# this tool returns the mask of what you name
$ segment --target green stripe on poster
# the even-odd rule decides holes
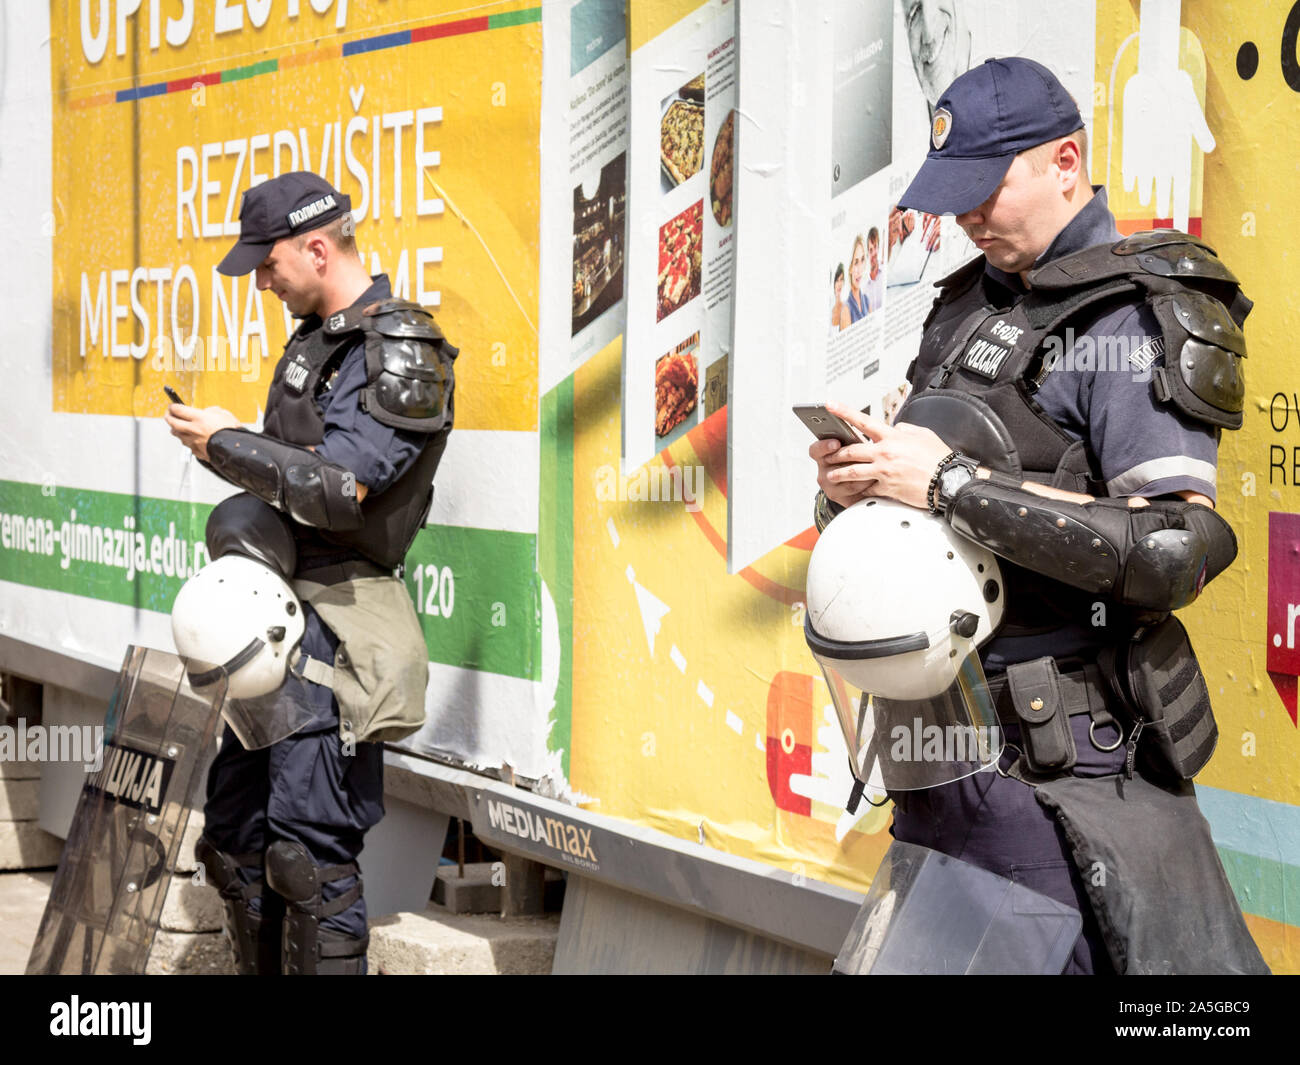
[[[212,506],[164,499],[0,480],[0,580],[168,614],[183,582],[208,560],[202,537]],[[432,661],[532,680],[540,675],[540,604],[535,535],[448,526],[425,526],[408,555],[404,580],[415,604]]]
[[[541,493],[539,513],[539,568],[550,592],[557,613],[561,659],[551,729],[548,738],[549,749],[562,751],[562,771],[567,779],[570,769],[572,717],[573,555],[573,426],[574,384],[572,375],[541,399]]]
[[[211,506],[121,494],[0,480],[0,580],[166,613],[185,579],[207,561],[202,537]]]
[[[513,26],[541,22],[541,7],[535,7],[516,11],[490,15],[488,19],[488,28],[491,30]]]
[[[272,59],[229,70],[221,72],[221,80],[222,84],[254,77],[264,74],[277,72],[278,68],[278,59]]]
[[[537,536],[530,534],[448,526],[426,526],[418,535],[406,558],[405,582],[414,602],[425,636],[431,661],[531,680],[540,678],[540,594],[536,566]]]

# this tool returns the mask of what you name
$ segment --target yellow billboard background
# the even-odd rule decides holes
[[[58,411],[158,417],[168,404],[160,386],[171,383],[191,404],[228,406],[241,420],[254,421],[288,331],[278,298],[249,293],[253,278],[218,279],[230,311],[215,297],[213,269],[236,236],[203,234],[205,206],[209,229],[237,219],[240,194],[250,183],[250,161],[264,178],[295,165],[286,140],[298,141],[296,168],[323,171],[361,209],[356,239],[369,267],[373,253],[396,287],[402,255],[415,299],[417,250],[430,248],[419,281],[442,296],[434,315],[464,355],[458,363],[458,428],[536,430],[541,9],[514,1],[476,6],[469,17],[450,3],[343,4],[339,7],[317,16],[307,4],[295,20],[276,5],[263,26],[213,34],[214,9],[200,4],[187,42],[151,48],[148,6],[128,20],[120,58],[115,24],[98,64],[85,59],[78,4],[53,4],[55,242],[53,408]],[[199,351],[201,372],[171,344],[159,345],[159,305],[166,335],[219,339]],[[437,163],[416,164],[416,127],[421,109],[441,108],[441,116],[420,122],[424,153],[439,152]],[[443,212],[417,214],[417,193],[444,202]],[[246,331],[256,335],[240,349],[220,342]],[[184,266],[193,271],[194,284],[175,281]]]
[[[807,532],[733,577],[726,574],[726,414],[715,414],[610,493],[610,479],[619,468],[619,353],[607,350],[576,373],[573,388],[573,742],[570,783],[600,811],[803,875],[864,891],[888,841],[889,808],[871,811],[838,841],[835,829],[849,788],[827,771],[826,692],[802,638],[802,591],[813,535]],[[1265,673],[1268,512],[1300,509],[1300,488],[1268,483],[1269,397],[1287,388],[1293,300],[1283,274],[1292,236],[1282,217],[1293,201],[1288,137],[1277,135],[1298,107],[1277,63],[1289,5],[1187,1],[1182,6],[1179,60],[1218,142],[1212,152],[1192,151],[1191,215],[1258,304],[1248,324],[1247,413],[1243,431],[1224,434],[1220,450],[1219,505],[1241,541],[1238,561],[1185,616],[1206,670],[1221,733],[1218,752],[1199,783],[1252,930],[1269,964],[1278,972],[1300,972],[1300,931],[1289,903],[1300,858],[1286,833],[1300,821],[1300,736]],[[1109,157],[1108,126],[1122,130],[1122,114],[1112,114],[1112,72],[1117,100],[1137,64],[1136,38],[1120,56],[1120,46],[1138,30],[1138,4],[1103,0],[1097,4],[1096,87],[1091,155],[1094,181],[1106,185],[1122,227],[1149,228],[1156,212],[1122,187],[1119,144]],[[705,469],[700,507],[648,494],[675,466]],[[1237,74],[1237,53],[1247,39],[1258,44],[1260,72],[1251,80]],[[632,5],[633,46],[670,25],[665,19],[638,18]],[[809,515],[816,481],[808,461]]]
[[[401,218],[394,215],[393,131],[380,129],[381,211],[358,226],[358,243],[394,280],[402,250],[443,249],[423,275],[442,295],[434,314],[459,348],[458,428],[534,430],[538,427],[537,346],[542,38],[539,7],[508,1],[458,11],[449,4],[391,0],[381,5],[348,4],[344,27],[304,5],[295,21],[274,4],[267,24],[215,36],[199,24],[184,45],[150,47],[149,4],[129,20],[121,57],[111,28],[105,58],[90,64],[82,51],[78,4],[53,5],[55,263],[52,403],[55,411],[159,417],[165,382],[199,405],[220,404],[253,421],[287,332],[278,299],[261,298],[266,348],[202,372],[160,365],[131,304],[133,270],[193,270],[198,300],[180,299],[176,315],[185,335],[222,333],[213,298],[213,269],[235,236],[177,234],[177,153],[219,143],[207,176],[219,188],[208,206],[224,223],[231,188],[248,186],[225,143],[281,131],[306,131],[315,171],[326,126],[440,106],[429,149],[441,152],[437,166],[415,166],[413,129],[403,128]],[[813,534],[802,534],[736,575],[726,574],[727,485],[726,410],[712,415],[631,478],[620,476],[621,348],[614,343],[579,369],[572,380],[571,527],[572,597],[569,787],[591,809],[801,875],[864,891],[888,843],[889,807],[870,810],[837,839],[846,794],[826,692],[802,637],[802,591]],[[1271,481],[1268,448],[1282,440],[1268,421],[1273,396],[1292,389],[1290,343],[1298,325],[1287,271],[1294,172],[1286,134],[1297,104],[1277,59],[1293,8],[1282,2],[1184,0],[1180,54],[1218,144],[1193,163],[1192,214],[1257,304],[1248,325],[1246,428],[1223,436],[1218,503],[1241,540],[1240,559],[1185,616],[1205,667],[1221,733],[1218,753],[1199,783],[1242,802],[1222,824],[1244,831],[1261,803],[1293,816],[1300,805],[1300,739],[1265,670],[1269,513],[1300,510],[1300,487]],[[1098,0],[1092,160],[1121,218],[1137,222],[1151,213],[1120,187],[1114,100],[1137,63],[1135,45],[1114,61],[1137,27],[1138,3]],[[1300,971],[1300,936],[1293,911],[1276,919],[1251,913],[1247,919],[1274,971]],[[628,35],[636,47],[699,6],[698,0],[633,0]],[[80,350],[105,272],[105,304],[121,345],[146,346],[141,357],[113,355],[111,334]],[[1274,865],[1259,873],[1259,892],[1290,889],[1297,857],[1278,842]],[[648,486],[680,484],[687,469],[698,471],[698,499],[651,497]],[[353,142],[356,164],[373,176],[376,161],[369,126]],[[147,279],[135,293],[157,336],[156,282]],[[445,201],[443,214],[416,215],[416,187]],[[1258,72],[1244,79],[1236,65],[1245,43],[1258,47]],[[258,315],[241,278],[231,313]],[[413,38],[349,55],[347,48],[392,34]],[[343,165],[339,185],[360,206],[362,185]],[[170,83],[174,90],[122,101],[117,94]],[[808,460],[809,516],[816,481]]]

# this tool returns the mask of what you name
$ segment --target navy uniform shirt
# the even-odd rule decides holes
[[[1152,344],[1162,333],[1153,314],[1138,297],[1133,304],[1111,309],[1063,340],[1057,360],[1033,398],[1072,439],[1084,439],[1097,462],[1109,496],[1157,497],[1187,490],[1216,499],[1217,436],[1213,428],[1186,418],[1170,404],[1156,403],[1151,384],[1152,371],[1163,363],[1163,354],[1152,359]],[[986,647],[986,667],[992,671],[1046,654],[1091,656],[1088,651],[1113,642],[1113,634],[1090,618],[1043,636],[996,638]],[[1096,194],[1057,236],[1035,265],[1040,265],[1098,244],[1112,244],[1120,238],[1103,189],[1095,189]],[[1019,277],[986,264],[987,275],[1015,296],[1027,292]]]

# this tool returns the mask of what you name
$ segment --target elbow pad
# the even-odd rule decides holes
[[[223,429],[208,440],[208,460],[219,475],[282,511],[301,524],[336,531],[349,531],[361,528],[364,521],[357,495],[355,475],[308,449],[243,429]]]
[[[974,479],[956,491],[948,517],[954,530],[1017,565],[1083,590],[1105,596],[1124,605],[1167,612],[1186,606],[1199,595],[1203,585],[1228,567],[1237,554],[1237,542],[1230,526],[1211,508],[1184,501],[1154,501],[1147,507],[1129,507],[1124,499],[1100,499],[1084,505],[1042,497],[1020,488]]]

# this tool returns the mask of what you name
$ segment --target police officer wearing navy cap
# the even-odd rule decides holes
[[[255,272],[258,290],[274,292],[300,321],[273,373],[261,434],[243,427],[229,410],[172,405],[165,417],[174,434],[217,474],[246,492],[215,509],[208,528],[209,545],[255,535],[257,522],[246,517],[263,502],[286,519],[297,547],[292,586],[302,600],[307,628],[287,681],[264,709],[295,731],[266,747],[246,751],[230,728],[209,774],[204,833],[196,853],[226,904],[227,927],[241,973],[365,973],[368,926],[357,859],[367,830],[383,817],[382,743],[414,732],[424,719],[427,654],[417,618],[397,570],[430,509],[433,479],[453,423],[453,349],[423,307],[393,297],[387,276],[369,277],[357,253],[350,199],[314,173],[293,172],[255,186],[243,194],[239,239],[217,268],[230,277]]]
[[[1265,972],[1196,804],[1190,779],[1211,756],[1217,733],[1204,679],[1174,610],[1187,606],[1237,555],[1234,532],[1214,510],[1217,438],[1242,422],[1245,299],[1234,277],[1202,240],[1167,229],[1120,238],[1103,189],[1088,184],[1086,134],[1076,104],[1050,70],[1030,59],[991,59],[956,78],[934,108],[929,155],[899,205],[953,216],[982,254],[942,281],[908,377],[912,393],[892,426],[834,403],[830,405],[867,437],[865,444],[814,443],[809,452],[819,465],[816,522],[821,529],[845,507],[872,496],[890,497],[937,515],[1003,559],[1007,618],[981,655],[1007,745],[998,767],[933,789],[895,794],[894,836],[974,863],[1080,909],[1084,927],[1065,972]]]

